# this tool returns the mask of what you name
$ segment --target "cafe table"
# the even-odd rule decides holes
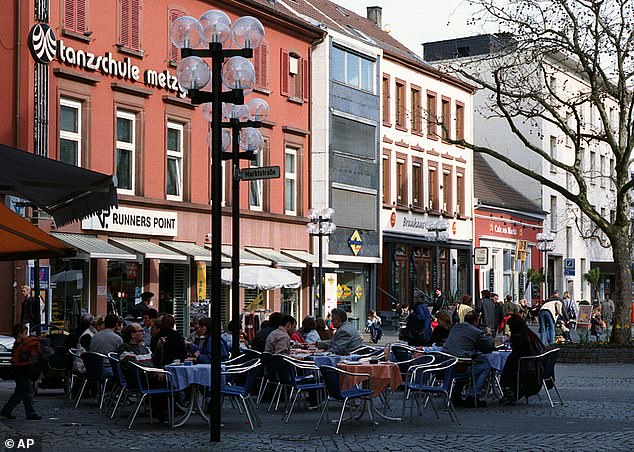
[[[185,424],[195,409],[207,423],[209,418],[205,411],[205,403],[204,388],[210,387],[211,369],[211,364],[194,364],[190,365],[180,364],[165,365],[165,369],[172,375],[172,380],[175,391],[183,392],[187,396],[186,407],[182,406],[184,413],[179,418],[174,420],[174,427],[179,427]],[[225,378],[223,374],[221,377],[221,385],[225,385]],[[226,368],[224,364],[221,364],[221,372],[225,372]]]

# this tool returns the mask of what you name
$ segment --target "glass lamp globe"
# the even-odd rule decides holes
[[[251,91],[255,83],[255,70],[251,61],[243,57],[236,56],[230,58],[223,64],[222,75],[223,84],[231,89],[239,89]]]
[[[256,129],[251,127],[247,127],[240,131],[240,146],[243,150],[248,151],[253,151],[260,150],[264,144],[264,140],[260,132]]]
[[[180,49],[185,48],[195,48],[200,46],[203,30],[198,20],[190,16],[183,16],[174,20],[170,28],[170,38],[173,45]]]
[[[260,121],[265,120],[268,116],[270,112],[270,108],[268,104],[264,99],[259,98],[255,98],[250,100],[247,104],[248,109],[251,119],[256,121]]]
[[[336,227],[335,223],[329,222],[327,222],[323,224],[323,233],[327,235],[331,235],[332,234],[336,231]]]
[[[201,27],[201,35],[203,40],[207,43],[217,42],[220,43],[225,43],[231,35],[231,20],[224,12],[217,10],[209,10],[202,15],[199,20]]]
[[[206,62],[202,58],[195,56],[190,56],[181,60],[177,67],[176,73],[178,81],[184,89],[201,89],[207,85],[211,76],[211,72]]]
[[[321,213],[321,217],[326,220],[330,220],[333,216],[335,212],[334,209],[330,208],[324,208]]]
[[[226,118],[231,119],[237,119],[241,122],[247,121],[249,118],[249,111],[246,105],[237,105],[230,103],[223,103],[223,113]]]
[[[259,48],[264,38],[264,28],[261,22],[253,16],[244,16],[237,19],[234,23],[232,29],[232,39],[237,48],[246,48],[255,49]]]
[[[311,223],[307,223],[306,227],[309,234],[314,235],[316,235],[320,233],[319,228],[319,224],[317,223],[309,222]]]
[[[319,218],[319,210],[315,208],[310,208],[307,212],[307,217],[312,221],[317,221]]]
[[[222,129],[222,151],[227,152],[231,150],[232,146],[232,136],[230,130],[226,129]],[[208,135],[208,145],[213,148],[213,133],[211,130]]]

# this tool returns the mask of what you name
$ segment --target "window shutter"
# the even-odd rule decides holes
[[[75,11],[75,0],[64,0],[64,28],[71,30],[75,30],[76,25],[75,20],[76,20]]]
[[[131,0],[121,0],[120,4],[121,6],[121,11],[120,34],[121,32],[120,40],[120,44],[130,49],[130,4]]]
[[[281,95],[288,96],[289,92],[290,61],[289,56],[289,52],[281,48]]]
[[[84,33],[87,29],[86,24],[86,0],[76,0],[76,31],[80,33]]]
[[[309,93],[310,68],[308,59],[302,59],[302,78],[303,76],[302,85],[302,96],[304,101],[306,102],[308,101]]]
[[[261,45],[254,53],[254,64],[256,72],[256,86],[261,88],[268,89],[269,87],[268,67],[269,49],[269,45],[263,41]]]
[[[131,48],[137,50],[141,48],[140,40],[141,26],[140,24],[141,6],[140,4],[141,0],[130,0],[131,10],[131,21],[130,25],[131,29],[130,31],[131,39]]]
[[[180,61],[180,49],[173,45],[170,40],[168,35],[168,40],[170,48],[170,52],[169,59],[171,62],[176,63]],[[169,15],[170,25],[177,19],[185,15],[185,13],[177,9],[171,9]]]

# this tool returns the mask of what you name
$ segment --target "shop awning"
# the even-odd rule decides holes
[[[305,268],[306,264],[281,253],[270,248],[246,247],[246,250],[256,255],[274,262],[275,265],[279,267],[300,269],[301,268]]]
[[[60,226],[89,216],[117,205],[117,193],[112,176],[85,169],[0,144],[0,193],[13,195],[25,199],[51,215],[55,220],[56,225]]]
[[[137,260],[137,256],[113,245],[92,235],[65,233],[56,233],[50,234],[76,249],[79,257],[83,257],[91,259],[133,260]]]
[[[243,249],[241,249],[239,255],[240,260],[240,264],[247,265],[272,266],[272,261],[264,259],[258,256]],[[223,256],[223,261],[225,257],[231,262],[232,254],[232,245],[221,245],[221,252]]]
[[[152,259],[178,261],[187,261],[187,256],[176,252],[144,239],[120,238],[109,238],[110,242],[127,250],[140,256],[140,258],[147,259]]]
[[[4,205],[0,203],[0,260],[20,260],[56,257],[65,257],[74,254],[74,251],[64,243],[30,223],[30,222],[17,214]]]
[[[281,288],[297,288],[301,287],[301,277],[285,269],[260,266],[240,266],[240,276],[239,285],[244,288],[251,289],[269,290]],[[223,284],[230,285],[232,281],[232,269],[222,269],[221,278]]]
[[[211,254],[210,250],[191,242],[165,241],[159,241],[160,245],[171,250],[184,255],[192,258],[197,261],[211,262]]]
[[[319,257],[312,254],[302,250],[286,250],[282,249],[281,253],[299,261],[309,264],[313,267],[318,267],[319,263]],[[331,262],[327,260],[322,260],[322,268],[339,268],[338,264]]]

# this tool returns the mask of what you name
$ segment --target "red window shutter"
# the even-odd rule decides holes
[[[120,43],[125,47],[130,48],[130,18],[131,14],[130,7],[130,0],[121,0],[120,3],[121,7],[120,30]]]
[[[309,85],[310,75],[309,71],[310,71],[309,63],[308,59],[303,58],[302,61],[302,97],[305,102],[307,102],[309,97]]]
[[[131,18],[130,27],[131,43],[131,48],[136,50],[140,50],[141,48],[140,38],[141,30],[140,18],[141,14],[141,0],[130,0],[131,10]]]
[[[289,52],[281,48],[281,95],[285,96],[289,96],[289,87],[290,69],[290,65]]]
[[[270,49],[268,43],[263,42],[261,46],[262,51],[261,56],[261,65],[262,69],[261,71],[262,79],[261,86],[266,89],[269,89],[269,53]]]
[[[169,57],[170,61],[176,63],[180,61],[180,49],[179,49],[171,43],[168,35],[168,40],[170,48],[170,55]],[[174,22],[176,19],[185,15],[185,13],[177,9],[172,9],[169,14],[170,24]]]
[[[64,0],[64,28],[70,30],[75,30],[76,25],[75,20],[76,20],[75,11],[75,0]]]
[[[87,0],[76,0],[76,26],[75,30],[80,33],[84,33],[87,29],[86,22],[86,10],[87,12],[86,4]]]

